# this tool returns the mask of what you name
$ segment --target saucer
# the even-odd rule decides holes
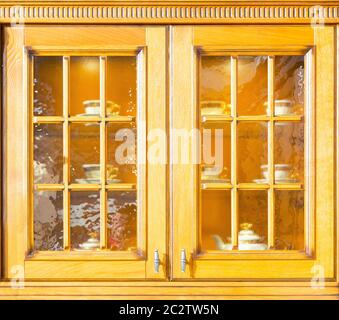
[[[297,183],[300,181],[297,179],[275,179],[275,183],[277,184],[290,183]],[[270,182],[266,179],[254,179],[253,182],[260,184],[267,184]]]
[[[201,182],[204,183],[230,183],[230,179],[201,179]]]
[[[75,179],[76,183],[81,184],[100,184],[100,179],[93,179],[87,178],[89,179]],[[120,183],[123,181],[120,179],[108,179],[107,182],[107,184],[111,184]]]
[[[100,117],[100,114],[99,113],[91,114],[85,113],[81,113],[83,114],[77,114],[76,117]],[[116,116],[120,116],[119,115],[115,115],[111,113],[109,113],[105,115],[108,117]]]

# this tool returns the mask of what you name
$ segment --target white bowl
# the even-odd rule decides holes
[[[274,170],[275,168],[275,180],[280,180],[289,179],[291,170],[291,166],[287,164],[276,164]],[[265,179],[268,179],[268,167],[267,165],[263,165],[261,166],[262,172],[262,174]]]
[[[217,176],[221,174],[219,173],[221,173],[223,169],[220,167],[216,166],[213,166],[209,167],[202,167],[202,174],[204,175],[213,176]]]
[[[84,109],[85,109],[85,113],[89,115],[100,115],[100,100],[85,100],[87,101],[83,101]],[[114,115],[118,115],[120,112],[120,106],[117,104],[111,101],[107,101],[106,104],[106,110],[107,114]]]
[[[286,106],[287,105],[283,106],[275,106],[275,114],[276,116],[280,116],[287,115],[292,113],[292,110],[290,106]]]
[[[100,179],[100,165],[98,164],[85,164],[84,163],[83,168],[85,172],[85,175],[87,179]],[[107,165],[106,167],[107,171],[107,175],[108,179],[113,179],[117,177],[119,168],[112,166],[114,165]]]
[[[206,108],[202,108],[201,110],[201,114],[204,115],[220,115],[224,114],[224,112],[222,108],[214,107],[210,107]]]
[[[201,107],[201,115],[216,115],[229,114],[230,112],[230,105],[228,105],[223,101],[216,101],[210,100],[212,101],[202,101],[200,105]]]
[[[275,100],[274,103],[274,115],[277,116],[281,116],[288,115],[292,113],[292,101],[288,99],[285,99],[281,100]],[[267,114],[269,114],[268,107],[266,110]],[[267,107],[267,102],[265,104]]]

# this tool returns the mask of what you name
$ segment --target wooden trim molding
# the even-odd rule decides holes
[[[212,282],[173,282],[151,281],[149,282],[49,282],[0,282],[0,300],[15,299],[103,299],[115,300],[142,299],[148,300],[165,299],[202,299],[206,300],[213,299],[255,299],[313,299],[318,299],[339,300],[339,287],[334,283],[328,283],[324,286],[313,286],[308,282],[289,283],[273,282],[237,282],[222,283]]]
[[[199,1],[195,2],[173,1],[168,3],[163,1],[155,1],[141,2],[129,1],[122,3],[114,1],[103,2],[73,1],[59,1],[50,2],[37,1],[33,3],[28,1],[5,1],[0,6],[0,23],[120,23],[165,23],[188,24],[197,23],[201,24],[216,23],[224,24],[239,23],[311,23],[315,24],[328,23],[339,23],[339,1],[325,1],[320,5],[313,1],[301,2],[297,3],[268,1],[255,3],[239,1],[230,3],[226,1]]]

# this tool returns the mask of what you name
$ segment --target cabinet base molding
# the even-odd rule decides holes
[[[294,283],[282,282],[227,282],[222,283],[212,282],[183,282],[178,282],[34,282],[22,283],[0,282],[0,299],[101,299],[110,299],[115,300],[138,299],[154,300],[169,299],[261,299],[328,299],[339,300],[339,285],[335,282],[331,282],[327,283],[323,286],[312,286],[310,282],[298,282]]]

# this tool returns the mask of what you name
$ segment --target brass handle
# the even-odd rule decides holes
[[[158,249],[157,248],[154,252],[154,267],[155,273],[159,273],[160,260],[159,255]]]
[[[182,249],[181,252],[180,256],[181,268],[181,272],[183,272],[184,273],[186,269],[186,253],[184,249]]]

